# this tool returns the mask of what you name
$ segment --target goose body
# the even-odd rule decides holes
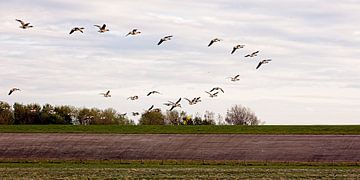
[[[93,25],[99,28],[99,32],[98,30],[99,33],[104,33],[110,30],[106,28],[106,24],[101,25],[103,26],[97,25]]]
[[[129,32],[126,36],[133,35],[134,36],[142,33],[137,29],[133,29],[133,30]]]
[[[10,90],[8,94],[9,95],[10,95],[16,91],[22,91],[18,88],[14,88],[10,89]]]
[[[245,56],[246,57],[253,57],[258,56],[256,55],[260,52],[258,51],[256,51],[252,53]]]
[[[174,37],[171,35],[170,36],[166,36],[160,39],[160,40],[157,45],[159,45],[163,43],[164,41],[168,41],[172,39],[170,38]]]
[[[256,68],[256,69],[260,68],[261,65],[269,63],[269,62],[273,60],[270,59],[267,59],[260,61]]]
[[[216,98],[219,92],[212,93],[207,91],[205,91],[208,95],[209,93],[209,97],[214,98],[215,96]]]
[[[84,32],[82,31],[86,28],[82,27],[75,27],[73,28],[72,28],[69,34],[71,34],[77,31],[81,32],[82,33]]]
[[[110,92],[110,90],[109,90],[105,93],[100,93],[100,95],[102,95],[106,98],[111,97]]]
[[[126,99],[135,100],[139,99],[139,96],[135,96],[137,95],[129,97]]]
[[[16,19],[16,21],[17,21],[21,24],[20,28],[25,29],[31,28],[34,26],[30,25],[30,23],[26,23],[23,21],[19,19]]]
[[[240,80],[240,75],[237,75],[233,77],[227,77],[230,78],[231,81],[235,82]]]
[[[244,48],[246,46],[244,45],[238,45],[234,46],[232,51],[231,54],[236,53],[234,52],[238,49]]]
[[[224,92],[225,91],[221,88],[219,87],[214,87],[214,88],[210,90],[210,92],[217,91],[221,91],[223,94]]]
[[[212,39],[208,45],[209,48],[213,43],[221,41],[221,39],[217,38],[213,39]]]
[[[160,92],[156,91],[152,91],[148,93],[147,96],[150,96],[152,94],[160,94]]]

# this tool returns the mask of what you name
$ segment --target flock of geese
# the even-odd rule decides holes
[[[218,96],[220,92],[225,93],[221,87],[215,87],[210,90],[205,92],[210,98],[214,98]],[[179,98],[176,102],[170,101],[163,104],[169,107],[169,112],[176,108],[181,108],[181,103],[182,98]],[[195,97],[191,99],[185,98],[189,105],[194,105],[201,102],[201,97]],[[22,29],[27,29],[34,27],[29,23],[19,19],[15,19],[21,24],[20,27]],[[70,35],[76,32],[80,33],[84,33],[85,27],[73,27],[69,33]],[[101,25],[93,25],[99,29],[98,32],[103,33],[110,31],[105,24]],[[160,39],[160,40],[156,45],[160,45],[167,41],[171,40],[173,36],[171,34]],[[137,29],[133,29],[124,36],[130,36],[128,35],[135,36],[142,33]],[[260,61],[256,67],[257,70],[263,65],[269,63],[272,59],[265,59]],[[245,47],[245,45],[237,44],[239,45],[234,46],[230,54],[234,54],[236,51]],[[252,58],[257,56],[260,51],[256,51],[251,53],[244,56],[246,58]],[[208,47],[212,46],[215,43],[222,41],[222,40],[218,38],[213,38],[208,45]],[[154,108],[154,104],[146,110],[146,112],[154,111],[159,112],[162,110],[159,108]],[[240,75],[235,75],[234,77],[230,77],[226,78],[231,80],[229,81],[235,82],[240,80]],[[111,98],[110,89],[104,93],[99,94],[106,98]],[[131,96],[126,99],[133,101],[140,99],[138,95],[134,95],[136,96]],[[11,88],[8,94],[9,95],[13,94],[16,91],[22,91],[18,88]],[[157,91],[151,91],[145,96],[149,96],[155,94],[162,94]],[[132,112],[132,116],[137,116],[141,113],[137,112]],[[121,116],[124,116],[128,113],[125,113]]]

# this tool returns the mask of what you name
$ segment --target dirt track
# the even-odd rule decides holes
[[[42,134],[0,133],[0,159],[6,159],[10,158],[19,159],[84,159],[114,160],[125,159],[129,160],[148,159],[154,159],[158,160],[167,159],[217,160],[265,161],[277,161],[326,162],[360,162],[360,135],[247,135],[204,135],[188,134],[184,135],[152,134],[135,135],[113,134]]]

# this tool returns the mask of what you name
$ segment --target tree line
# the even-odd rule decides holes
[[[25,104],[15,103],[12,107],[10,104],[0,101],[0,124],[14,125],[19,124],[56,124],[91,125],[137,125],[134,121],[124,114],[117,113],[116,109],[110,108],[102,110],[97,108],[79,108],[67,105],[55,106],[48,104],[42,106],[38,104]],[[214,112],[206,111],[203,116],[198,113],[194,115],[190,115],[183,111],[145,111],[140,114],[138,125],[257,125],[263,122],[248,108],[240,105],[236,105],[227,110],[226,116],[224,119],[220,114],[216,115]]]

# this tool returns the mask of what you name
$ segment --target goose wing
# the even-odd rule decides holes
[[[20,22],[22,26],[25,26],[25,24],[22,20],[18,19],[15,20],[19,22]]]
[[[233,47],[233,49],[231,53],[232,54],[238,49],[235,47]]]
[[[215,41],[213,40],[212,39],[208,45],[209,48]]]
[[[165,41],[163,38],[161,39],[160,40],[157,45],[163,44],[161,43]]]
[[[257,69],[263,64],[262,60],[261,63],[260,61],[256,68]]]

